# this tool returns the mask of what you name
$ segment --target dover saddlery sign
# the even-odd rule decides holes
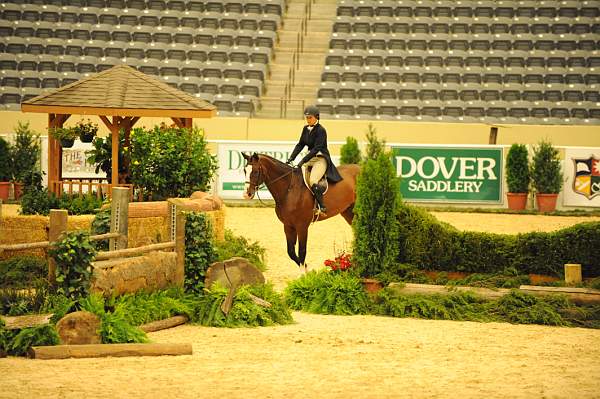
[[[440,146],[415,146],[392,146],[393,160],[397,175],[401,177],[400,191],[404,199],[416,201],[436,201],[482,203],[498,203],[502,201],[503,164],[502,147],[462,147]]]
[[[216,185],[218,194],[221,198],[228,199],[242,199],[245,187],[244,182],[245,182],[244,169],[245,163],[242,152],[249,154],[256,152],[269,155],[283,162],[288,159],[297,142],[219,142],[217,154],[219,167]],[[272,199],[271,194],[263,187],[257,195],[262,199]],[[297,164],[307,152],[306,149],[296,157],[294,162]],[[340,157],[332,156],[333,162],[337,165]]]

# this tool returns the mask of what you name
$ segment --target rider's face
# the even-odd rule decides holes
[[[315,116],[311,115],[307,115],[306,118],[307,124],[311,126],[312,126],[317,122],[317,118]]]

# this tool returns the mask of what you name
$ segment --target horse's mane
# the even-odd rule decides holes
[[[261,154],[257,154],[259,158],[262,157],[266,158],[272,161],[278,165],[279,166],[287,168],[292,168],[291,166],[269,155],[260,153]]]

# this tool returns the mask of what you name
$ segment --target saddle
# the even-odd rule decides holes
[[[314,194],[311,187],[309,182],[310,174],[312,167],[303,164],[302,168],[302,172],[303,180],[305,185],[313,195],[315,195]],[[324,189],[323,192],[323,196],[327,193],[329,185],[325,174],[319,181],[317,184]]]

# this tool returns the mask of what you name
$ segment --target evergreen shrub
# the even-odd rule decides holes
[[[340,152],[341,157],[340,158],[340,164],[359,164],[361,161],[361,155],[357,140],[353,137],[349,136],[346,139],[346,143],[341,147]]]
[[[518,144],[514,143],[510,148],[507,155],[506,166],[506,177],[508,188],[508,192],[515,193],[525,193],[529,192],[530,174],[528,156],[528,151],[526,146],[522,144]]]
[[[562,179],[563,177],[561,166],[561,162],[558,151],[549,141],[541,140],[538,145],[533,147],[533,155],[531,169],[531,176],[536,193],[547,194],[555,194],[559,193],[563,183]]]
[[[394,268],[397,260],[399,248],[397,244],[399,228],[398,211],[401,202],[399,188],[399,182],[390,158],[387,154],[382,153],[374,160],[368,160],[362,165],[362,169],[357,181],[356,194],[356,202],[354,208],[355,215],[352,226],[354,232],[353,261],[356,265],[360,275],[364,277],[374,276],[385,270],[390,270]]]
[[[509,268],[514,268],[519,275],[533,273],[563,277],[564,263],[580,263],[585,277],[600,276],[600,261],[596,253],[596,248],[600,248],[600,222],[581,223],[555,232],[534,232],[516,235],[483,233],[467,231],[463,232],[447,224],[438,221],[424,209],[402,203],[399,213],[400,230],[399,237],[399,252],[398,263],[406,263],[425,270],[456,271],[479,273],[500,273]]]

